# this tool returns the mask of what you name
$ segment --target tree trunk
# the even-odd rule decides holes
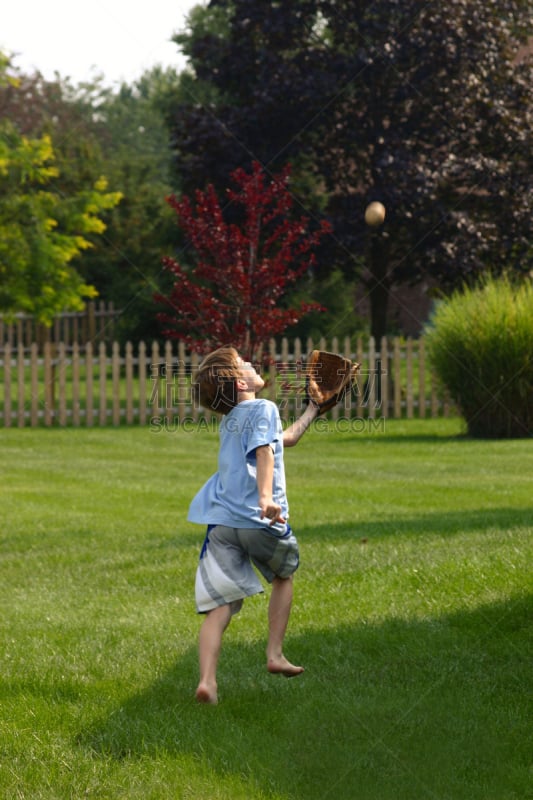
[[[374,282],[369,288],[370,314],[371,314],[370,327],[371,336],[373,336],[377,347],[379,347],[382,337],[386,335],[387,331],[388,306],[389,298],[389,288],[388,284],[381,282]]]
[[[377,347],[380,347],[381,338],[387,334],[388,309],[390,284],[388,274],[388,243],[381,233],[371,232],[369,238],[369,242],[367,250],[367,265],[370,274],[366,281],[370,305],[370,333],[374,337]]]

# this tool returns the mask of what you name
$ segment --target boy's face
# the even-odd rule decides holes
[[[237,363],[242,380],[246,382],[249,392],[257,393],[265,386],[264,381],[250,362],[246,362],[239,356]]]

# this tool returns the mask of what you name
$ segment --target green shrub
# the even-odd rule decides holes
[[[469,434],[475,437],[506,438],[531,436],[533,431],[533,285],[530,281],[516,286],[507,278],[489,278],[478,288],[460,290],[438,305],[427,331],[428,353],[437,376],[447,388],[466,420]]]

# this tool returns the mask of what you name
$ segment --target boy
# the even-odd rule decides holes
[[[292,604],[292,577],[299,562],[298,543],[287,522],[288,513],[282,448],[295,445],[317,415],[317,408],[311,402],[299,419],[283,432],[278,407],[269,400],[255,398],[265,382],[250,363],[244,361],[233,347],[223,347],[206,356],[195,375],[194,390],[196,402],[224,415],[220,425],[220,443],[218,470],[201,489],[191,503],[188,520],[208,526],[197,572],[195,592],[198,612],[206,614],[199,635],[200,680],[196,692],[197,701],[216,705],[218,700],[216,674],[223,634],[233,615],[241,609],[244,598],[264,590],[252,566],[252,562],[272,586],[268,614],[267,670],[290,677],[303,673],[304,668],[290,663],[283,654],[283,643]]]

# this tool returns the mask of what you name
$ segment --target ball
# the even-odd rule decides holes
[[[365,220],[366,224],[372,227],[376,227],[380,225],[384,222],[386,212],[385,207],[381,202],[375,201],[368,205],[365,211]]]

